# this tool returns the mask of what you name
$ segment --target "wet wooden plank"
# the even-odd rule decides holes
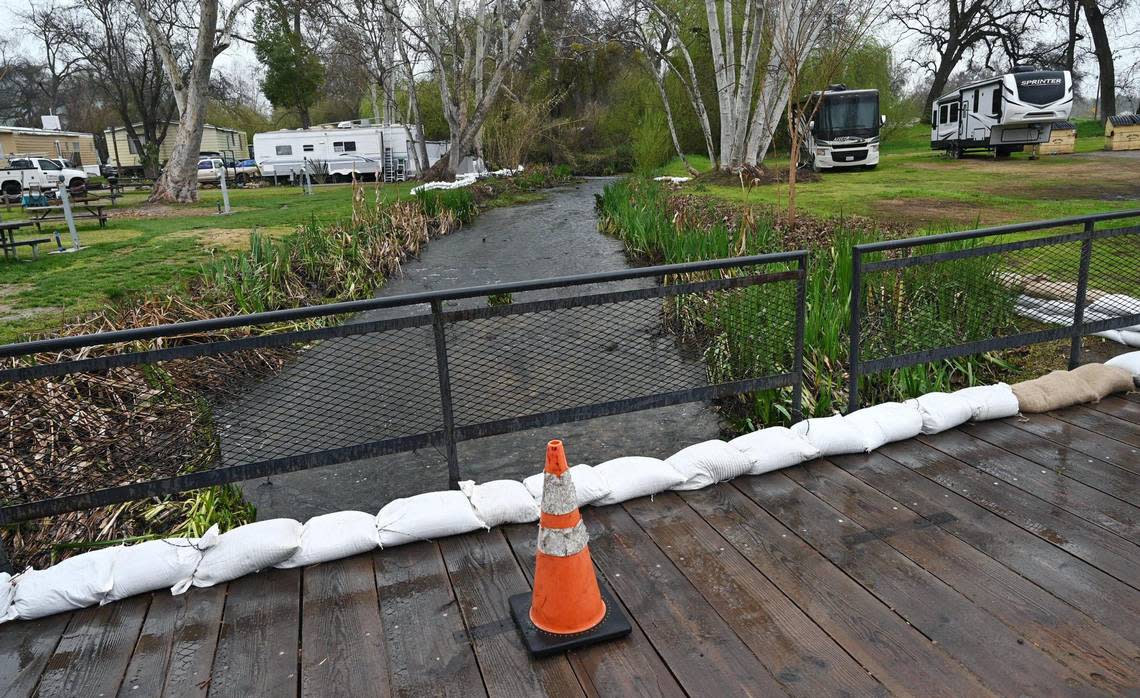
[[[38,684],[44,669],[60,641],[71,617],[72,613],[62,613],[31,621],[10,621],[0,626],[0,695],[4,698],[19,698],[30,695]]]
[[[1136,506],[1140,506],[1140,475],[1117,467],[1110,463],[1076,451],[998,421],[990,421],[967,425],[961,428],[966,433],[1064,476],[1077,480],[1106,494]]]
[[[872,538],[859,544],[851,541],[866,538],[867,531],[808,492],[783,474],[773,473],[762,481],[747,477],[733,484],[871,592],[881,601],[967,666],[995,691],[1007,695],[1042,695],[1055,693],[1062,685],[1067,693],[1078,695],[1100,695],[1099,691],[1084,683],[1079,676],[1029,644],[1006,625],[962,596],[954,589],[882,542]]]
[[[1114,416],[1093,410],[1083,406],[1074,406],[1065,409],[1051,412],[1050,415],[1064,421],[1116,440],[1134,447],[1140,447],[1140,426]]]
[[[469,696],[487,695],[439,548],[435,542],[419,542],[375,552],[373,558],[388,656],[390,688],[393,695],[420,698],[425,695]]]
[[[1105,461],[1131,472],[1140,474],[1140,449],[1114,440],[1105,438],[1096,433],[1046,415],[1032,415],[1026,418],[1013,418],[1003,421],[1011,426],[1042,437],[1071,449]]]
[[[301,621],[301,695],[306,696],[325,696],[331,692],[352,696],[389,696],[387,657],[372,555],[366,554],[316,565],[303,569],[303,591]]]
[[[662,493],[651,500],[644,498],[627,503],[624,507],[701,594],[744,641],[791,696],[812,696],[831,694],[872,696],[886,694],[887,690],[782,593],[780,589],[754,567],[676,494]]]
[[[996,481],[993,477],[924,444],[912,440],[884,445],[879,451],[893,460],[976,503],[1085,561],[1134,588],[1140,588],[1140,557],[1137,553],[1137,546],[1106,530],[1023,491]]]
[[[614,590],[637,619],[643,630],[687,693],[691,695],[784,695],[784,691],[758,659],[636,523],[622,507],[608,506],[590,510],[590,518],[595,524],[595,535],[590,544],[593,558]]]
[[[1140,616],[1140,593],[1091,565],[962,496],[910,470],[880,453],[837,457],[830,459],[840,467],[885,494],[903,503],[924,517],[937,519],[941,527],[1044,588],[1132,642],[1140,645],[1140,625],[1134,621]]]
[[[46,667],[36,693],[40,696],[112,696],[118,691],[145,618],[150,596],[142,595],[99,607],[92,607],[76,611]]]
[[[918,440],[999,480],[1030,493],[1058,508],[1063,509],[1131,541],[1140,541],[1140,509],[1079,482],[998,447],[957,430],[952,430],[931,436],[922,436]]]
[[[567,655],[580,682],[588,693],[601,696],[637,696],[654,697],[663,696],[676,697],[683,696],[684,692],[646,637],[636,619],[618,599],[622,611],[631,622],[632,632],[627,638],[571,651]],[[533,574],[537,541],[535,525],[513,525],[504,527],[503,531],[529,584],[533,584]],[[589,511],[584,518],[592,531],[596,528],[590,521]]]
[[[286,698],[297,694],[301,570],[274,570],[241,577],[230,582],[210,683],[210,696],[231,696],[237,698],[264,695]]]
[[[1136,393],[1137,401],[1128,400],[1122,395],[1108,397],[1097,403],[1092,403],[1086,406],[1091,409],[1117,417],[1135,424],[1140,424],[1140,393]]]
[[[466,638],[472,643],[488,695],[505,697],[543,694],[551,696],[583,696],[584,692],[566,657],[558,655],[532,660],[519,636],[508,605],[509,596],[530,591],[530,587],[501,532],[493,530],[440,539],[439,544],[452,584],[458,606],[467,626]]]
[[[738,551],[778,586],[823,629],[894,693],[905,695],[947,696],[973,696],[992,695],[968,669],[919,632],[846,574],[732,485],[722,484],[701,490],[682,493],[682,497]],[[758,487],[763,487],[767,478],[756,478]]]
[[[176,597],[165,591],[154,593],[139,638],[119,692],[119,696],[138,696],[140,691],[159,693],[169,696],[206,696],[225,602],[226,586],[220,586],[202,589],[192,589]]]
[[[1013,629],[1023,638],[1069,669],[1083,682],[1110,693],[1121,693],[1140,684],[1140,666],[1133,659],[1140,656],[1140,648],[1110,631],[994,559],[943,530],[935,523],[945,517],[927,519],[825,460],[804,467],[787,469],[787,476],[866,531],[866,538],[846,541],[849,545],[871,545],[883,542]]]

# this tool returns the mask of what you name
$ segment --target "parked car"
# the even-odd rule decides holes
[[[58,186],[61,176],[71,192],[80,193],[86,190],[88,174],[82,170],[63,167],[52,159],[37,157],[10,157],[6,166],[0,166],[0,190],[8,199],[16,199],[27,189],[53,190]]]
[[[220,158],[211,157],[201,159],[198,166],[197,179],[200,184],[211,183],[220,183],[221,174],[224,169],[227,182],[241,185],[249,180],[260,176],[259,170],[254,160],[245,160],[235,163],[226,161]]]

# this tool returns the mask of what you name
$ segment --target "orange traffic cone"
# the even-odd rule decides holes
[[[576,494],[561,441],[552,440],[547,447],[533,593],[513,596],[510,600],[512,612],[531,653],[537,655],[549,654],[628,634],[632,628],[610,596],[600,585],[595,574],[588,547],[588,533],[577,506]]]

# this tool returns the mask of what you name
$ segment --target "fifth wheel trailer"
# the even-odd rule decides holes
[[[1049,142],[1053,122],[1069,119],[1073,101],[1073,87],[1069,71],[1041,71],[1019,66],[1012,72],[968,84],[941,97],[933,105],[931,115],[931,149],[947,151],[955,159],[969,150],[989,150],[1000,156],[1023,150],[1024,146]]]

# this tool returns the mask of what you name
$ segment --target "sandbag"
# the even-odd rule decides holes
[[[376,549],[380,544],[376,516],[365,512],[353,511],[340,511],[310,518],[303,526],[298,549],[288,558],[275,564],[275,568],[288,569],[341,559]]]
[[[840,415],[828,417],[808,419],[797,423],[791,427],[791,431],[802,437],[818,450],[821,456],[826,456],[866,452],[869,441],[883,439],[881,432],[870,434],[867,441],[857,428]]]
[[[486,527],[483,521],[477,517],[469,499],[460,491],[437,491],[394,500],[385,505],[376,516],[381,547],[389,547],[422,540],[426,540],[465,533]]]
[[[595,502],[609,494],[610,490],[603,478],[588,464],[581,464],[570,467],[569,472],[575,487],[578,507],[582,507]],[[543,472],[524,478],[523,483],[529,493],[537,502],[541,502],[543,483]]]
[[[0,571],[0,624],[16,618],[16,614],[12,606],[12,602],[15,590],[11,575]]]
[[[472,481],[459,482],[460,491],[468,497],[477,517],[489,528],[510,523],[528,523],[538,520],[540,513],[539,505],[522,482],[511,480],[497,480],[477,485]]]
[[[910,439],[921,433],[923,423],[921,414],[915,405],[906,405],[896,402],[888,402],[855,411],[845,417],[846,422],[862,436],[864,449],[868,452],[888,443]]]
[[[594,466],[594,472],[604,480],[610,491],[607,495],[593,503],[599,506],[619,503],[627,500],[658,493],[669,489],[683,482],[685,478],[664,461],[654,458],[634,456],[613,459]]]
[[[747,474],[757,475],[799,464],[820,457],[820,451],[789,428],[776,426],[763,429],[740,436],[730,441],[729,445],[739,450],[747,456],[751,464]]]
[[[1106,361],[1105,365],[1122,368],[1128,371],[1135,377],[1140,377],[1140,351],[1136,351],[1120,355]]]
[[[218,528],[215,524],[200,538],[175,538],[149,541],[122,548],[115,558],[112,569],[113,583],[112,589],[100,603],[104,604],[159,589],[170,588],[191,578],[202,560],[205,550],[213,546],[219,538]]]
[[[1095,363],[1090,363],[1078,367],[1070,371],[1071,375],[1078,377],[1086,383],[1096,395],[1097,400],[1118,392],[1129,392],[1134,386],[1132,374],[1127,370],[1117,366]]]
[[[1022,413],[1040,413],[1097,400],[1097,393],[1079,376],[1067,371],[1058,370],[1036,379],[1015,384],[1011,387],[1018,400]]]
[[[1086,313],[1090,311],[1116,317],[1140,314],[1140,299],[1122,294],[1109,294],[1097,298],[1086,306]]]
[[[982,421],[1003,418],[1017,415],[1019,411],[1019,404],[1017,398],[1008,384],[1000,383],[992,385],[970,387],[955,391],[952,395],[965,400],[969,403],[971,410],[971,418],[976,421]]]
[[[78,555],[42,570],[29,570],[13,577],[14,592],[9,613],[13,612],[18,619],[29,620],[99,604],[113,587],[113,563],[122,546],[115,546]]]
[[[970,420],[973,416],[973,405],[970,399],[955,393],[931,392],[914,399],[905,401],[904,405],[913,405],[919,410],[923,421],[922,434],[935,434],[955,427]]]
[[[747,473],[751,466],[751,461],[748,456],[721,440],[709,440],[689,446],[667,458],[665,462],[684,477],[684,481],[671,489],[677,490],[694,490]]]
[[[192,577],[172,587],[172,593],[180,594],[192,585],[196,587],[210,587],[275,565],[289,558],[298,550],[303,527],[297,520],[280,518],[251,523],[233,529],[221,535],[215,544],[204,552],[202,559]]]

